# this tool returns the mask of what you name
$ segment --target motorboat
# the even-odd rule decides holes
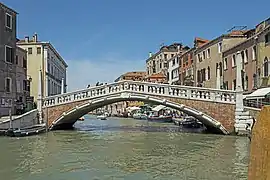
[[[148,121],[165,122],[172,122],[173,120],[172,116],[168,116],[160,115],[161,116],[150,115],[149,117],[148,115],[148,119],[147,117]]]
[[[104,114],[97,116],[97,119],[103,120],[107,120],[107,116]]]
[[[191,116],[187,116],[189,117],[185,117],[183,121],[181,121],[179,125],[183,126],[185,128],[202,128],[203,126],[203,124],[195,118]]]
[[[81,121],[84,121],[85,120],[84,116],[81,117],[77,120]]]
[[[11,128],[7,130],[5,135],[11,137],[21,137],[35,135],[46,132],[46,126],[42,125],[44,126],[32,126],[27,128],[21,129],[18,128],[14,129]]]
[[[147,120],[147,118],[148,118],[146,114],[140,113],[135,113],[135,115],[134,113],[132,117],[135,119],[140,119]]]

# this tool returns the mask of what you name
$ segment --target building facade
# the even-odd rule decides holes
[[[176,54],[176,55],[168,60],[168,65],[167,76],[167,80],[169,84],[176,85],[180,84],[179,75],[179,59],[180,55],[178,54]]]
[[[1,3],[0,4],[0,42],[0,98],[0,116],[8,115],[10,110],[13,115],[16,111],[16,106],[14,106],[17,97],[16,92],[16,66],[15,62],[16,42],[16,34],[17,14],[15,11]]]
[[[269,87],[270,85],[269,74],[270,76],[270,18],[269,18],[264,21],[260,23],[256,26],[256,33],[254,38],[256,39],[257,57],[258,61],[257,62],[257,75],[258,83],[258,87]]]
[[[153,54],[150,51],[149,56],[149,57],[146,61],[147,71],[146,69],[147,75],[148,76],[150,76],[154,74],[163,73],[166,77],[167,73],[168,65],[168,60],[175,56],[178,53],[176,52],[180,52],[183,47],[182,44],[176,43],[175,43],[168,46],[162,46],[157,53]]]
[[[17,45],[27,51],[27,59],[28,75],[32,78],[31,87],[31,96],[33,96],[36,102],[38,94],[39,73],[40,69],[42,72],[42,90],[43,96],[49,96],[59,94],[62,92],[62,82],[64,85],[63,92],[66,92],[67,88],[67,77],[66,73],[68,65],[67,64],[51,43],[38,41],[38,37],[36,33],[30,40],[28,36],[23,40],[18,40]]]
[[[20,114],[24,112],[24,110],[28,110],[32,109],[33,105],[32,98],[30,98],[30,91],[31,79],[27,74],[27,51],[19,47],[16,47],[16,55],[15,59],[16,69],[16,97],[17,95],[16,102],[16,114]]]
[[[246,36],[243,33],[247,31],[233,31],[230,33],[222,35],[219,37],[206,43],[200,47],[196,49],[194,54],[196,63],[195,84],[198,86],[209,88],[223,88],[221,80],[223,79],[223,77],[222,52],[223,52],[237,44],[245,40],[246,40]]]
[[[237,61],[236,57],[237,51],[241,53],[242,60],[241,65],[242,63],[242,83],[243,87],[242,87],[245,92],[250,92],[254,89],[256,81],[256,68],[257,60],[256,41],[254,38],[255,30],[251,30],[244,34],[246,35],[248,39],[236,45],[231,48],[226,50],[222,53],[223,55],[223,77],[222,81],[224,89],[235,90],[236,90],[236,63],[237,65],[236,59]]]

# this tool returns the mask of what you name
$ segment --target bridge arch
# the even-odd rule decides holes
[[[185,105],[174,102],[169,100],[151,96],[133,93],[120,93],[118,94],[110,95],[95,99],[89,100],[82,104],[75,107],[68,111],[63,113],[60,117],[53,121],[51,127],[50,125],[50,130],[57,129],[61,127],[65,127],[67,126],[71,127],[80,117],[100,107],[118,102],[125,101],[138,101],[149,102],[157,104],[161,104],[183,112],[198,119],[200,121],[211,131],[216,133],[229,134],[229,131],[218,121],[212,117],[207,114]]]

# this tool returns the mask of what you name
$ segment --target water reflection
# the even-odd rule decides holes
[[[173,125],[155,123],[151,123],[129,119],[113,119],[105,121],[94,120],[89,117],[83,122],[77,122],[75,131],[59,131],[51,132],[45,135],[19,139],[13,138],[0,138],[1,161],[6,163],[0,165],[0,174],[8,180],[14,180],[27,179],[31,180],[88,179],[138,179],[142,180],[147,179],[178,179],[236,180],[247,179],[248,144],[245,138],[194,133],[184,133]]]

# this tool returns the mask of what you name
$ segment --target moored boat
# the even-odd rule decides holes
[[[203,124],[195,118],[190,116],[186,117],[185,118],[183,121],[181,121],[179,125],[183,126],[185,128],[202,128],[203,126]]]
[[[172,116],[162,116],[164,115],[158,116],[150,116],[152,115],[148,116],[148,118],[146,118],[150,121],[163,122],[172,122]]]
[[[107,116],[105,114],[97,116],[97,119],[103,120],[107,120]]]
[[[35,135],[46,132],[46,127],[44,126],[32,126],[32,127],[21,129],[15,128],[17,129],[8,129],[6,132],[6,136],[13,137],[21,137]]]
[[[140,119],[147,120],[147,115],[145,114],[139,113],[135,113],[135,115],[134,113],[132,117],[135,119]]]
[[[81,121],[84,121],[85,120],[84,116],[81,117],[77,120]]]

